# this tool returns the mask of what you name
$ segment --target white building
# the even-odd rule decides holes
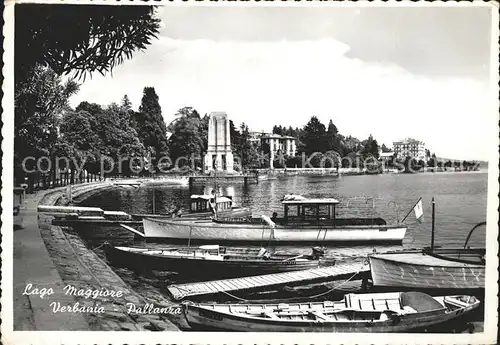
[[[407,138],[407,139],[393,143],[393,150],[396,155],[398,159],[405,159],[406,157],[410,157],[419,160],[425,160],[426,156],[425,143],[411,138]]]
[[[265,134],[260,137],[261,145],[268,144],[270,149],[270,167],[273,168],[273,161],[278,153],[280,152],[284,155],[291,156],[295,156],[297,152],[296,142],[296,138],[291,136],[283,136],[276,134]]]

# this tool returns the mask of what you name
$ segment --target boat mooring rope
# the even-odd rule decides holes
[[[361,268],[350,277],[342,283],[336,286],[335,286],[327,291],[316,295],[311,296],[291,297],[293,298],[280,299],[280,301],[288,301],[299,300],[305,298],[316,298],[330,293],[339,288],[351,280],[363,270],[363,266],[367,265],[364,261],[363,264]],[[260,300],[257,300],[245,299],[234,295],[228,292],[224,291],[219,291],[231,297],[240,301],[247,302],[258,301]]]
[[[104,242],[104,243],[94,248],[91,249],[94,250],[94,251],[99,249],[105,245],[109,243],[108,242]]]

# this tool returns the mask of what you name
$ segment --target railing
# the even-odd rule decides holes
[[[52,174],[47,174],[35,173],[27,175],[22,181],[18,180],[17,184],[26,189],[26,193],[31,193],[37,190],[41,190],[77,184],[99,181],[102,181],[103,179],[100,175],[86,172],[82,172],[78,174],[74,173],[66,172],[68,173],[61,173],[56,176]]]
[[[317,225],[354,226],[384,226],[388,224],[384,219],[380,218],[336,218],[335,220],[327,219],[304,219],[296,218],[288,219],[286,222],[281,218],[273,221],[277,224],[285,224],[289,226],[302,226],[306,224]],[[261,218],[245,217],[219,217],[213,222],[220,223],[245,224],[266,224]]]

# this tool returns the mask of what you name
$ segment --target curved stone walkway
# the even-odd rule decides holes
[[[59,201],[65,203],[61,200],[65,188],[39,192],[27,197],[24,210],[24,228],[14,231],[14,330],[108,330],[117,331],[158,330],[179,331],[164,315],[147,314],[139,315],[128,312],[129,303],[142,307],[146,305],[146,300],[135,292],[102,260],[92,250],[88,249],[77,234],[63,231],[60,227],[51,225],[51,217],[36,214],[38,204],[54,204]],[[72,197],[82,199],[99,190],[111,188],[111,184],[105,182],[78,185],[73,186]],[[123,293],[121,297],[101,296],[93,298],[64,293],[71,287],[80,290],[102,291],[106,290]],[[68,312],[54,311],[57,306],[75,308],[86,307],[94,309],[87,312]],[[44,288],[53,294],[43,296],[34,294],[36,288]]]

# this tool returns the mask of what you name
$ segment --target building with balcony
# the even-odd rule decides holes
[[[291,136],[283,136],[276,134],[265,134],[260,137],[261,145],[265,144],[269,145],[270,157],[270,167],[273,168],[273,162],[278,153],[289,156],[295,156],[297,152],[296,138]]]
[[[411,138],[404,139],[406,140],[398,141],[393,143],[393,150],[396,157],[400,159],[404,159],[408,157],[418,160],[425,160],[426,156],[425,143]]]

